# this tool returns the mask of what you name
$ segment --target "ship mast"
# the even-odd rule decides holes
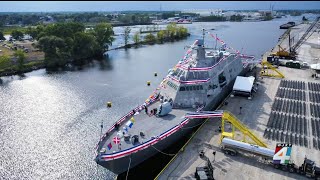
[[[205,33],[205,29],[203,27],[203,48],[204,46],[204,39]]]
[[[215,51],[217,48],[217,33],[216,36],[215,41],[216,39],[215,47]]]

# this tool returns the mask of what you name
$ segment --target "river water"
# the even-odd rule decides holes
[[[201,38],[202,28],[208,29],[222,39],[229,45],[247,54],[254,55],[258,58],[266,51],[272,48],[284,30],[279,29],[279,25],[293,20],[300,21],[302,16],[285,18],[262,22],[228,22],[194,23],[186,26],[192,35],[187,39],[177,42],[109,52],[110,59],[106,60],[102,63],[94,63],[80,70],[47,74],[45,70],[39,70],[28,73],[23,77],[14,76],[1,78],[0,93],[0,179],[112,179],[116,176],[106,169],[97,166],[94,160],[94,148],[100,136],[100,123],[104,124],[103,132],[119,118],[134,107],[142,103],[151,93],[166,75],[169,69],[173,67],[184,54],[186,50],[183,46],[191,44],[196,38]],[[207,35],[206,43],[211,46],[215,46],[215,41]],[[107,100],[112,102],[112,108],[107,109],[106,104]],[[123,27],[118,27],[114,29],[118,33],[123,32]],[[120,37],[113,45],[116,46],[121,43]],[[151,86],[146,85],[146,81],[151,81]],[[158,73],[157,77],[152,76],[154,72]]]

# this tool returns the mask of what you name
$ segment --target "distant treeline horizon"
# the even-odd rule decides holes
[[[124,10],[122,11],[38,11],[12,12],[0,12],[0,14],[13,14],[18,13],[16,14],[31,13],[41,13],[39,14],[46,13],[48,14],[53,13],[77,13],[119,13],[119,12],[124,13],[164,13],[173,12],[180,13],[184,11],[182,10],[169,10],[155,11],[151,11],[133,10]],[[320,9],[275,9],[272,11],[282,12],[298,11],[304,13],[320,13]],[[253,9],[249,10],[221,10],[224,12],[228,11],[241,12],[261,11],[268,11],[271,9]],[[200,9],[203,10],[207,10],[205,9]]]

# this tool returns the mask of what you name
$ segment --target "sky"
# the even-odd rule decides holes
[[[159,11],[161,6],[163,11],[179,10],[192,9],[211,9],[234,10],[265,10],[270,9],[270,4],[274,5],[274,10],[281,9],[320,9],[320,1],[183,1],[115,1],[49,1],[0,1],[0,12],[44,12],[67,11],[117,11],[136,10],[155,11]]]

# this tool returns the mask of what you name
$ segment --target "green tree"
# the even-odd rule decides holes
[[[74,62],[78,64],[82,64],[84,60],[93,56],[98,46],[98,45],[94,36],[91,34],[86,33],[82,32],[79,32],[75,34],[75,38],[73,44],[73,54]]]
[[[11,62],[11,61],[8,55],[4,55],[0,56],[0,69],[4,69],[10,66]]]
[[[270,15],[272,14],[269,14],[263,17],[264,22],[265,21],[268,21],[273,19],[274,18]]]
[[[233,15],[230,17],[230,21],[235,21],[239,22],[242,21],[243,17],[244,16],[238,15]],[[271,20],[273,18],[271,16],[269,17],[266,16],[265,18],[267,21],[267,19]]]
[[[26,34],[28,34],[34,39],[36,39],[39,32],[38,31],[36,28],[28,27],[26,31]]]
[[[168,25],[167,26],[166,30],[167,28],[167,34],[171,40],[172,39],[173,39],[176,33],[177,27],[176,23],[171,23]]]
[[[165,31],[164,30],[160,30],[157,34],[157,38],[160,43],[163,43],[165,36]]]
[[[168,19],[166,18],[174,17],[175,16],[175,12],[166,12],[162,14],[162,19]]]
[[[75,33],[79,32],[83,32],[85,29],[85,28],[84,24],[75,22],[68,22],[66,23],[61,23],[51,24],[45,27],[44,32],[45,30],[45,34],[43,35],[49,35],[58,37],[62,38],[66,38],[68,37],[73,38]]]
[[[18,58],[17,60],[18,66],[18,70],[21,71],[23,70],[26,57],[25,52],[24,54],[23,50],[19,50],[21,49],[17,50],[14,52],[14,56]]]
[[[4,36],[3,32],[0,32],[0,40],[6,40]]]
[[[13,30],[11,34],[11,35],[14,39],[18,40],[22,39],[24,35],[23,34],[21,31],[17,30]]]
[[[36,33],[37,31],[35,39],[39,40],[40,38],[46,35],[45,29],[47,28],[45,26],[41,24],[42,25],[38,25],[36,28]]]
[[[125,27],[124,33],[124,37],[125,45],[129,44],[128,43],[129,38],[130,36],[131,28],[127,26],[128,27]]]
[[[132,22],[135,23],[136,23],[136,17],[137,16],[133,15],[131,17]]]
[[[118,17],[118,21],[122,22],[123,23],[130,23],[131,19],[131,16],[127,14],[125,15],[121,15]]]
[[[145,36],[145,42],[152,44],[156,41],[156,40],[155,36],[151,33],[149,33],[149,34]]]
[[[134,43],[138,44],[140,41],[140,33],[138,32],[136,32],[133,37]]]
[[[98,49],[97,54],[98,52],[101,56],[107,49],[108,51],[109,46],[112,45],[112,42],[114,39],[112,35],[114,34],[113,29],[111,25],[112,24],[104,23],[100,23],[96,25],[93,30],[93,33],[96,38],[98,45],[99,49],[98,47],[97,51]]]
[[[186,28],[182,26],[178,26],[178,27],[176,31],[176,35],[178,39],[179,37],[179,39],[187,36],[188,35],[188,31],[187,28]]]
[[[46,67],[51,68],[62,67],[66,65],[67,61],[70,57],[70,54],[67,48],[66,43],[62,38],[55,36],[45,36],[41,38],[40,38],[38,43],[38,47],[45,53],[45,60],[44,62]]]

